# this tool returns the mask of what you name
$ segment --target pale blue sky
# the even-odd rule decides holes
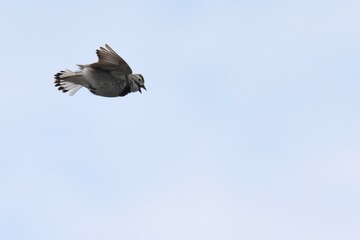
[[[360,239],[360,80],[360,2],[355,0],[255,1],[65,1],[8,1],[0,3],[1,83],[0,107],[1,111],[0,208],[0,238],[5,240],[152,239],[160,240],[179,239],[309,240]],[[75,70],[77,65],[96,61],[95,49],[106,43],[113,47],[130,65],[135,73],[141,73],[145,78],[148,91],[143,94],[134,93],[123,98],[104,98],[95,96],[83,89],[72,97],[57,91],[53,84],[53,73],[67,68]]]

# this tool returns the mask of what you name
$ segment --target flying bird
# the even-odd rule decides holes
[[[95,95],[106,97],[113,97],[124,96],[130,93],[139,91],[141,93],[142,88],[146,90],[144,83],[144,77],[140,74],[132,74],[132,70],[128,64],[108,45],[106,43],[105,47],[99,47],[101,48],[95,51],[98,57],[98,62],[85,65],[77,65],[81,70],[73,72],[73,71],[66,69],[55,74],[55,85],[61,92],[69,92],[70,96],[72,96],[82,87],[86,88]]]

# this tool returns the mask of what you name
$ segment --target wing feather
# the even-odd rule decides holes
[[[126,75],[133,73],[130,67],[109,45],[105,44],[106,48],[102,47],[101,48],[96,50],[96,53],[99,59],[98,62],[89,65],[90,67],[103,70],[109,71],[113,71],[118,73],[122,73]]]

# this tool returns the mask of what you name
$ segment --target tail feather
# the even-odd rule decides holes
[[[70,70],[66,69],[65,71],[61,71],[53,76],[55,76],[55,87],[58,87],[58,90],[63,92],[65,93],[69,91],[70,96],[72,96],[82,87],[81,83],[84,81],[80,72],[73,72]]]

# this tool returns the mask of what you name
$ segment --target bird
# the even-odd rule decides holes
[[[104,97],[122,97],[132,92],[138,92],[142,93],[141,89],[146,89],[144,81],[144,77],[140,74],[133,74],[130,67],[109,45],[105,44],[105,48],[101,47],[95,51],[98,57],[98,62],[90,64],[77,64],[79,70],[74,72],[68,69],[59,72],[54,75],[55,79],[54,83],[58,90],[65,93],[69,92],[69,96],[73,96],[77,91],[83,87],[87,88],[91,92],[96,95]]]

